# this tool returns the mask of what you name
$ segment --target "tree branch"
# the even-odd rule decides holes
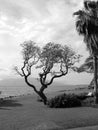
[[[44,74],[39,74],[40,76],[40,83],[43,85],[45,85],[45,81],[48,73],[42,73]]]
[[[36,93],[38,93],[38,92],[35,86],[31,84],[28,80],[28,77],[27,76],[23,77],[25,78],[25,81],[27,84],[28,85],[32,88],[33,88]]]
[[[68,67],[66,65],[66,72],[65,72],[61,70],[61,74],[57,75],[55,75],[51,78],[50,82],[46,84],[47,86],[51,84],[52,84],[53,80],[56,78],[58,78],[64,76],[68,73]]]
[[[25,76],[19,71],[17,66],[15,66],[14,69],[17,73],[18,74],[22,77]]]
[[[43,74],[39,74],[40,78],[40,82],[43,86],[44,85],[43,80]]]
[[[27,63],[27,62],[24,61],[23,66],[21,69],[23,76],[27,76],[26,75],[24,70]]]
[[[47,85],[42,85],[39,91],[40,93],[44,93],[43,92],[47,87]]]

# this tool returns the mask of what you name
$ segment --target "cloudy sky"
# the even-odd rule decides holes
[[[88,55],[88,53],[86,50],[85,44],[83,42],[83,38],[79,36],[78,35],[75,29],[75,19],[72,15],[74,11],[76,11],[82,7],[83,0],[32,0],[18,0],[20,1],[14,0],[0,0],[0,79],[4,78],[8,76],[13,76],[13,74],[12,69],[15,64],[20,64],[21,60],[20,59],[20,49],[21,51],[20,45],[23,41],[31,39],[39,44],[39,46],[43,46],[46,43],[51,41],[56,42],[63,44],[68,44],[72,46],[77,52],[84,55],[84,57]],[[83,74],[75,74],[76,76],[72,82],[77,82],[77,83],[80,82],[81,84],[81,79],[86,83],[87,83],[91,80],[91,76],[87,75],[86,73],[84,77]],[[69,79],[73,79],[73,73],[72,75],[70,74]],[[78,82],[77,81],[77,77],[79,79],[78,81]]]

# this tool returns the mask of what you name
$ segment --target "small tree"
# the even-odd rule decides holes
[[[43,95],[44,103],[48,102],[47,101],[47,98],[44,93],[44,91],[47,87],[53,83],[54,79],[59,78],[66,75],[67,74],[69,69],[71,70],[75,69],[74,68],[75,63],[79,61],[80,55],[76,55],[76,54],[71,48],[66,45],[64,46],[59,45],[61,44],[56,44],[49,42],[51,43],[48,43],[43,47],[40,58],[40,62],[41,62],[40,66],[37,66],[37,68],[42,68],[42,72],[39,74],[40,78],[40,82],[42,86],[41,87],[39,91],[41,95],[42,97]],[[50,78],[48,78],[49,76],[50,74]]]
[[[44,95],[44,90],[50,85],[51,85],[54,79],[57,78],[64,76],[67,74],[69,69],[72,69],[73,71],[75,63],[79,61],[80,55],[76,55],[74,51],[72,49],[65,45],[66,46],[62,46],[59,44],[49,43],[44,46],[41,52],[40,49],[40,48],[36,46],[36,44],[32,41],[26,41],[21,45],[23,49],[22,48],[23,61],[23,65],[20,70],[19,70],[17,66],[15,68],[16,72],[21,76],[23,77],[28,86],[32,87],[36,93],[40,96],[44,103],[45,105],[47,102],[47,98],[45,94]],[[39,90],[33,84],[32,85],[28,79],[30,75],[32,75],[33,70],[32,67],[38,63],[39,60],[41,64],[35,68],[41,68],[42,70],[42,72],[38,75],[40,76],[40,80],[41,86]],[[51,73],[51,77],[49,81],[48,76],[49,75],[50,75]]]

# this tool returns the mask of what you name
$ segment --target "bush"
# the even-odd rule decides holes
[[[95,100],[94,97],[88,97],[86,100],[82,101],[82,106],[91,106],[95,104],[94,101]]]
[[[87,94],[89,93],[84,92],[86,93],[81,93],[77,95],[76,95],[78,99],[83,100],[87,99],[88,98]]]
[[[74,94],[61,94],[63,95],[59,95],[49,100],[48,101],[47,105],[52,108],[64,108],[77,107],[81,106],[81,100],[77,98],[78,97]]]

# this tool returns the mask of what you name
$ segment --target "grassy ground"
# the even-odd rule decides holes
[[[98,107],[86,107],[72,108],[60,109],[56,109],[48,108],[47,106],[43,105],[43,103],[35,101],[37,100],[36,96],[33,96],[29,95],[27,96],[19,97],[10,99],[6,99],[4,103],[3,101],[0,106],[0,130],[63,130],[71,128],[89,126],[98,125]],[[51,96],[58,94],[58,93],[48,94],[48,96],[52,95]]]

